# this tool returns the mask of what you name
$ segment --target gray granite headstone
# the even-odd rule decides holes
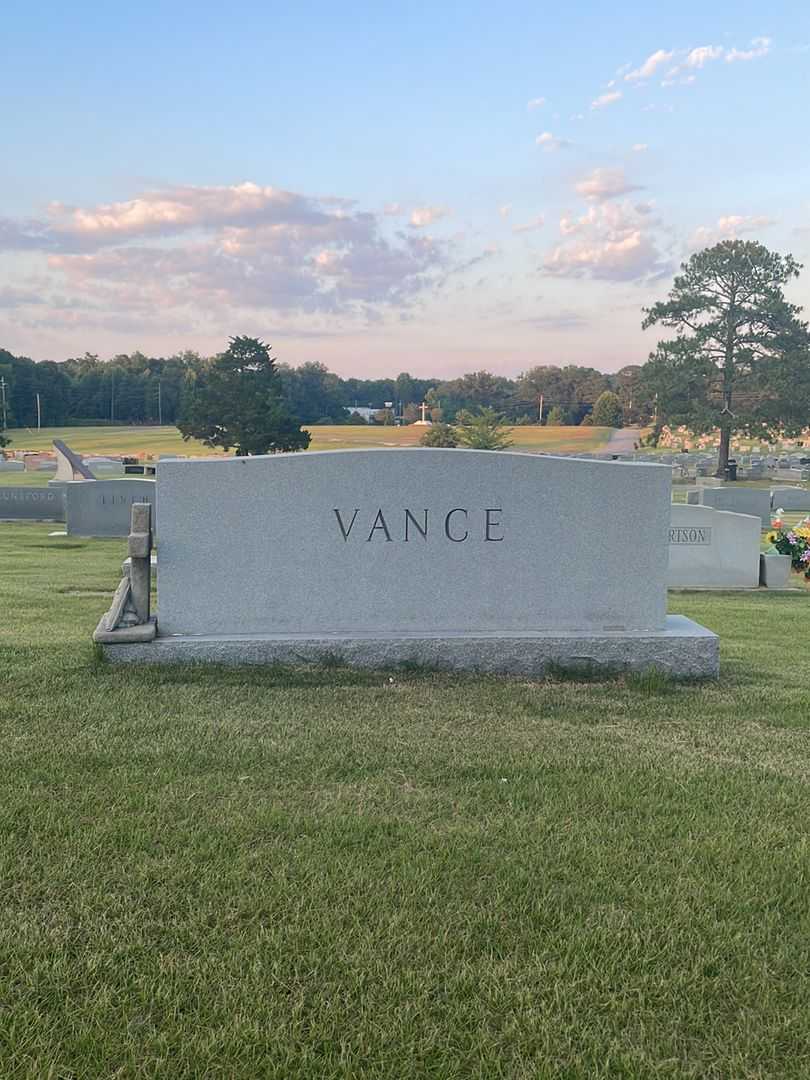
[[[302,663],[339,655],[344,663],[362,667],[390,667],[406,661],[457,670],[539,675],[550,665],[645,671],[652,666],[676,675],[717,676],[719,661],[717,636],[683,616],[665,614],[671,468],[507,452],[416,448],[288,454],[266,457],[159,463],[157,519],[159,534],[157,635],[147,642],[101,641],[112,662]]]
[[[725,486],[723,487],[702,487],[700,491],[701,495],[700,504],[706,506],[710,506],[718,510],[722,510],[737,514],[752,515],[760,518],[763,530],[770,527],[770,511],[771,507],[769,490],[749,488],[737,486]]]
[[[120,479],[76,481],[67,483],[64,487],[66,507],[67,534],[89,537],[125,537],[129,535],[131,508],[134,503],[155,503],[155,480],[122,478]]]
[[[771,488],[771,505],[774,510],[780,508],[786,511],[810,511],[810,491],[804,488],[794,487],[777,487]]]
[[[355,630],[370,632],[649,630],[663,627],[671,471],[668,467],[465,450],[384,450],[319,452],[211,461],[163,461],[158,464],[160,495],[157,512],[160,634],[250,634]]]
[[[0,486],[0,520],[22,520],[65,521],[65,504],[63,490],[46,487],[22,487]]]
[[[759,581],[759,562],[761,531],[759,517],[719,511],[704,505],[673,504],[671,508],[671,519],[669,531],[669,561],[668,584],[672,587],[719,589],[730,588],[756,588]]]

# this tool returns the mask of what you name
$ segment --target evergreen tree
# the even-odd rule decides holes
[[[191,375],[184,403],[183,414],[177,425],[185,439],[198,438],[210,447],[235,448],[238,456],[244,456],[306,449],[310,441],[309,432],[301,430],[300,421],[289,412],[284,400],[280,376],[268,346],[254,338],[239,336],[230,339],[228,350]]]
[[[592,425],[619,428],[623,426],[622,405],[618,395],[610,391],[604,391],[595,402],[591,417]]]
[[[727,240],[693,255],[675,279],[668,298],[645,311],[644,328],[658,323],[675,330],[675,339],[661,341],[641,372],[649,395],[656,401],[658,423],[684,424],[699,433],[721,428],[718,476],[724,475],[732,434],[737,430],[767,438],[779,434],[796,434],[806,425],[810,408],[810,342],[806,324],[799,319],[801,309],[786,301],[782,287],[798,275],[801,267],[790,255],[775,254],[757,242]]]

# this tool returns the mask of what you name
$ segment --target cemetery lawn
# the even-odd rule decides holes
[[[114,669],[96,658],[89,637],[116,584],[125,542],[47,537],[52,525],[0,523],[0,1077],[103,1078],[482,1078],[807,1077],[810,1073],[810,669],[807,593],[673,594],[670,605],[722,634],[722,676],[718,684],[674,685],[655,679],[605,683],[510,680],[401,671],[174,668]]]
[[[177,454],[189,456],[207,456],[217,453],[195,439],[184,442],[176,426],[155,426],[44,428],[39,432],[26,429],[10,429],[11,450],[52,450],[53,438],[61,439],[79,454],[109,454],[157,457],[161,454]],[[412,425],[398,428],[379,426],[313,425],[308,428],[312,436],[311,450],[321,450],[389,446],[416,446],[425,429]],[[518,426],[510,430],[515,447],[570,453],[594,451],[606,446],[613,428]]]

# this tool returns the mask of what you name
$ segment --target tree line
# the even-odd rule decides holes
[[[578,425],[590,414],[598,398],[608,390],[617,394],[626,422],[645,422],[651,410],[639,388],[640,366],[629,366],[609,376],[587,366],[537,366],[513,379],[480,370],[449,380],[416,377],[406,372],[389,379],[342,378],[318,362],[307,362],[296,368],[277,361],[281,391],[289,411],[307,425],[364,422],[354,408],[376,411],[380,422],[401,418],[405,423],[419,419],[419,407],[424,400],[433,419],[453,423],[461,413],[490,407],[512,423],[538,423],[542,398],[543,422]],[[0,379],[4,380],[5,412],[0,417],[0,427],[37,427],[38,415],[42,426],[53,427],[107,424],[176,424],[195,380],[213,361],[189,350],[167,358],[147,356],[141,353],[122,354],[105,361],[93,354],[60,362],[32,360],[0,348]]]

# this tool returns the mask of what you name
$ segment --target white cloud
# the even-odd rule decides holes
[[[552,276],[574,278],[586,277],[601,280],[622,281],[642,280],[661,275],[669,270],[669,264],[662,256],[657,244],[654,231],[658,223],[627,203],[620,204],[610,203],[591,207],[581,218],[563,217],[560,221],[560,233],[567,239],[550,250],[544,262],[543,270]]]
[[[570,144],[567,141],[555,136],[550,132],[544,132],[536,137],[536,144],[548,152],[554,151],[565,148]]]
[[[701,226],[697,228],[690,238],[689,247],[696,248],[711,246],[725,239],[733,239],[745,233],[755,232],[776,224],[776,220],[764,215],[727,215],[719,218],[714,226]]]
[[[406,212],[400,203],[394,203],[390,203],[385,205],[383,212],[386,216],[401,216]]]
[[[723,54],[724,49],[720,46],[710,45],[694,47],[688,54],[683,62],[686,67],[701,69],[709,62],[719,59]]]
[[[508,218],[511,212],[512,208],[512,204],[505,204],[498,208],[498,212],[501,218],[504,219]]]
[[[602,94],[591,102],[591,109],[597,109],[605,107],[621,99],[623,95],[621,91],[609,91],[609,92]]]
[[[77,208],[54,201],[49,208],[51,229],[56,234],[86,241],[91,244],[117,242],[128,237],[175,234],[193,228],[219,225],[280,222],[314,223],[324,218],[323,203],[273,186],[260,186],[251,181],[229,186],[181,186],[146,192],[131,200],[100,205],[90,208]],[[335,213],[341,213],[352,203],[337,199],[338,207]]]
[[[636,153],[640,153],[648,151],[648,144],[644,143],[634,143],[631,148],[632,152]]]
[[[523,233],[537,230],[543,227],[545,220],[544,215],[540,215],[535,218],[523,224],[513,226],[513,233]]]
[[[725,58],[725,62],[748,61],[765,56],[769,53],[772,43],[771,39],[767,37],[756,37],[751,40],[751,47],[747,50],[740,50],[733,48],[726,53]]]
[[[670,61],[674,54],[674,51],[667,51],[659,49],[648,57],[645,61],[638,69],[631,71],[624,75],[625,81],[632,81],[650,78],[661,65]]]
[[[442,218],[447,216],[449,212],[446,208],[440,207],[435,207],[426,206],[415,208],[410,215],[409,224],[414,228],[426,228]]]
[[[638,186],[631,183],[626,179],[624,172],[621,168],[595,168],[593,172],[576,184],[575,188],[578,194],[589,201],[601,201],[625,194],[638,188]]]
[[[529,101],[527,104],[527,108],[531,110],[543,107],[547,100],[543,97],[539,97]]]

